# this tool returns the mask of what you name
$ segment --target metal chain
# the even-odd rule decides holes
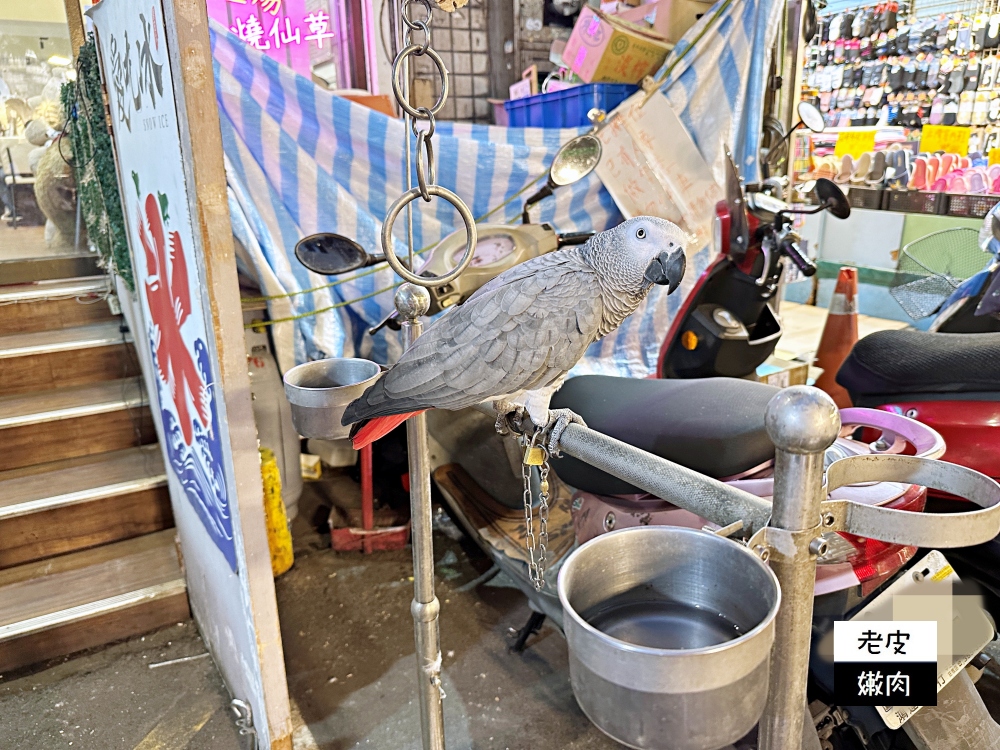
[[[394,271],[406,281],[425,287],[437,287],[450,282],[467,268],[474,255],[478,237],[474,219],[468,206],[458,195],[436,184],[435,154],[432,141],[436,128],[436,116],[441,110],[449,95],[449,73],[441,57],[432,47],[432,36],[429,22],[432,17],[432,6],[430,0],[405,0],[400,9],[402,46],[393,60],[391,82],[394,95],[416,140],[417,154],[416,163],[417,187],[411,187],[411,144],[407,133],[405,137],[406,170],[406,191],[390,206],[382,228],[382,247],[387,261]],[[445,275],[427,277],[413,273],[414,257],[411,201],[418,197],[429,203],[434,197],[443,198],[452,204],[464,221],[468,239],[461,261]],[[404,80],[408,75],[407,58],[411,55],[426,56],[433,62],[440,77],[440,93],[434,105],[415,107],[408,101],[408,87]],[[407,236],[409,248],[409,263],[405,267],[393,251],[392,226],[402,208],[406,208]],[[414,6],[422,6],[426,16],[414,20],[411,16]],[[422,32],[422,39],[417,43],[413,32]],[[417,120],[427,123],[422,128],[417,127]]]
[[[525,445],[525,454],[522,462],[523,500],[526,530],[526,547],[528,554],[529,578],[536,591],[541,591],[545,584],[545,568],[548,539],[549,484],[548,477],[550,470],[548,449],[538,439],[544,435],[543,428],[537,428],[529,440],[523,435],[522,440]],[[531,466],[538,466],[540,479],[539,494],[539,531],[536,539],[534,529],[534,518],[531,487]]]

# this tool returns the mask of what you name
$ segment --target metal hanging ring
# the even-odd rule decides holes
[[[428,190],[428,182],[432,185],[436,182],[436,173],[434,159],[434,153],[432,141],[429,135],[423,131],[419,131],[417,138],[417,153],[416,168],[418,184],[418,188],[424,201],[430,202],[432,197]]]
[[[404,98],[402,84],[400,80],[404,61],[406,57],[417,52],[423,48],[419,45],[410,44],[400,51],[393,63],[392,72],[392,87],[394,96],[402,109],[412,117],[426,119],[420,109],[415,108]],[[429,110],[434,115],[438,114],[446,101],[449,91],[449,75],[441,56],[432,48],[427,48],[425,53],[435,64],[441,77],[441,92],[437,101]]]
[[[427,138],[433,137],[436,127],[436,121],[433,113],[427,107],[419,107],[415,109],[419,113],[416,117],[411,118],[410,127],[414,137],[418,137],[421,132],[425,132]],[[428,126],[424,129],[418,129],[418,120],[425,120]]]
[[[419,56],[426,54],[431,44],[431,32],[426,22],[421,20],[415,24],[416,28],[411,31],[407,41],[412,44],[413,43],[412,32],[418,30],[424,33],[425,37],[420,49],[415,54]]]
[[[443,198],[452,204],[459,213],[465,225],[467,236],[466,250],[460,263],[449,273],[439,276],[420,276],[406,268],[399,257],[395,254],[393,245],[392,228],[401,210],[412,201],[422,196],[420,188],[413,188],[402,194],[391,206],[382,227],[381,237],[382,245],[386,260],[396,273],[405,280],[426,288],[435,288],[454,281],[470,264],[474,255],[478,238],[476,223],[471,211],[461,198],[451,191],[438,185],[429,185],[426,192],[431,196]]]
[[[426,24],[431,20],[432,14],[432,7],[429,0],[407,0],[401,14],[402,19],[404,23],[409,29],[414,30],[418,28],[418,24]],[[415,21],[410,19],[407,12],[410,7],[416,5],[420,5],[424,7],[427,13],[425,18]]]

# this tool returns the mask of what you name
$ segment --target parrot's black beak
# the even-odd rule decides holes
[[[675,250],[662,252],[651,261],[644,273],[644,278],[654,284],[668,286],[668,294],[673,292],[681,282],[686,269],[686,258],[683,250],[677,249]]]

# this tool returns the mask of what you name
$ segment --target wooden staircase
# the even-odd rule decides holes
[[[130,334],[120,316],[113,315],[105,298],[109,279],[95,275],[0,286],[0,673],[172,624],[189,616],[186,588],[175,541],[166,474]],[[31,275],[30,266],[20,265],[19,278]],[[44,273],[54,273],[52,264],[38,266]]]

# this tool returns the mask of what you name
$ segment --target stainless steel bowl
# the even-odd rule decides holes
[[[298,433],[304,437],[330,440],[348,438],[351,426],[341,426],[341,420],[348,404],[358,398],[379,377],[381,370],[378,364],[368,360],[351,358],[330,358],[301,364],[289,370],[284,377],[285,393],[291,405],[292,421]]]
[[[678,527],[650,526],[625,529],[599,536],[574,551],[563,565],[557,583],[570,657],[571,683],[578,703],[594,724],[612,738],[632,748],[674,750],[718,750],[745,735],[759,720],[766,701],[769,661],[780,597],[778,580],[763,562],[739,543],[706,532]]]

